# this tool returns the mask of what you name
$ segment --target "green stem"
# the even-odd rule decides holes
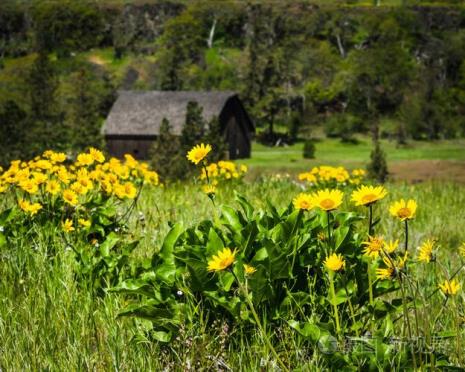
[[[373,287],[373,282],[371,272],[371,267],[370,263],[372,262],[370,262],[367,264],[368,268],[368,275],[369,293],[369,302],[371,306],[373,306],[374,298],[373,294],[373,290],[372,285]]]
[[[352,324],[355,325],[355,314],[351,300],[349,294],[346,281],[343,278],[343,283],[344,287],[348,300],[349,308],[351,315],[352,320]],[[356,333],[357,338],[359,335],[358,329],[356,329],[355,331]]]
[[[404,251],[407,252],[408,248],[408,241],[409,237],[408,230],[408,221],[407,219],[403,222],[405,222],[405,244]]]
[[[338,335],[340,335],[341,331],[340,327],[338,310],[337,306],[335,290],[333,277],[334,273],[331,271],[329,272],[330,288],[332,299],[332,303],[334,312],[334,316],[336,325],[336,330]]]
[[[371,236],[373,235],[373,204],[370,204],[369,207],[369,229],[368,233],[370,237]]]
[[[331,229],[330,222],[331,212],[329,211],[327,211],[327,224],[328,240],[328,245],[331,249],[332,244],[331,243]]]
[[[232,269],[230,271],[233,275],[237,282],[240,289],[243,293],[250,310],[262,336],[271,352],[281,367],[285,371],[290,371],[280,358],[272,344],[262,325],[254,306],[249,296],[248,292],[247,287],[244,287]]]
[[[412,339],[412,335],[410,323],[408,315],[407,303],[406,299],[404,286],[402,277],[400,276],[399,275],[400,286],[402,295],[403,307],[404,321],[407,325],[408,335],[410,341]],[[411,348],[412,358],[413,358],[414,370],[418,369],[417,368],[416,365],[416,359],[414,347],[412,342]]]
[[[204,162],[202,162],[202,165],[205,171],[207,182],[209,185],[210,183],[210,181],[207,168],[206,165],[206,163]]]

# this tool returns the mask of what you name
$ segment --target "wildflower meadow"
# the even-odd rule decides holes
[[[7,370],[264,370],[444,370],[465,368],[465,305],[464,300],[465,232],[463,228],[465,196],[461,185],[447,182],[412,185],[401,183],[374,184],[367,179],[364,169],[347,169],[323,164],[291,177],[262,176],[254,180],[247,179],[247,166],[227,161],[212,163],[208,159],[214,150],[210,144],[197,144],[186,155],[185,161],[197,168],[197,176],[190,182],[164,184],[149,166],[127,154],[123,160],[108,157],[94,147],[70,160],[66,154],[49,151],[29,161],[13,161],[9,167],[0,171],[0,368]]]

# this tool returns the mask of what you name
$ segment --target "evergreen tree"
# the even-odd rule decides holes
[[[373,134],[372,138],[373,148],[370,157],[370,162],[367,167],[368,175],[371,178],[383,184],[387,180],[388,174],[388,169],[385,154],[381,147],[379,139],[379,128],[377,124],[373,124],[373,129],[372,127]]]
[[[150,151],[151,165],[160,175],[163,181],[181,179],[185,177],[186,163],[185,154],[180,152],[180,137],[171,133],[171,126],[168,120],[164,118],[160,126],[159,134]]]
[[[181,145],[183,149],[187,151],[193,146],[201,142],[207,132],[205,131],[206,125],[205,121],[202,115],[203,108],[196,102],[192,101],[187,103],[186,119],[185,124],[182,130],[181,137]]]

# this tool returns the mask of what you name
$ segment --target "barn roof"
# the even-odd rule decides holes
[[[191,101],[196,101],[199,105],[203,107],[203,116],[205,120],[209,121],[215,116],[219,116],[228,99],[237,96],[236,92],[228,91],[216,91],[210,92],[188,91],[120,91],[118,97],[111,110],[103,128],[103,135],[135,135],[133,136],[145,135],[149,136],[158,135],[161,122],[165,118],[169,120],[173,134],[180,134],[185,123],[187,104]]]

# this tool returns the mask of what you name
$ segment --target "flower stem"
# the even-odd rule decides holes
[[[331,229],[330,222],[331,212],[329,211],[327,211],[327,225],[328,241],[328,246],[330,247],[332,246],[331,241]]]
[[[373,204],[370,204],[369,207],[369,229],[368,233],[370,237],[371,236],[373,235]]]
[[[408,230],[408,221],[407,219],[403,222],[405,222],[405,244],[404,251],[407,252],[408,248],[408,241],[409,237]]]
[[[402,297],[403,305],[404,322],[407,324],[408,335],[410,340],[412,339],[412,335],[410,323],[408,313],[407,303],[405,293],[404,285],[403,280],[401,276],[399,276],[400,285]],[[413,357],[414,370],[416,370],[416,360],[415,351],[412,343],[411,347],[412,359]]]
[[[332,303],[334,312],[334,316],[336,325],[336,330],[338,335],[340,335],[341,331],[340,327],[338,310],[337,306],[335,290],[334,283],[334,276],[333,272],[329,272],[330,288],[332,300]]]
[[[370,261],[367,265],[368,276],[369,294],[369,302],[372,307],[373,305],[374,300],[373,291],[373,282],[371,270],[371,266],[370,263],[371,263]]]
[[[352,320],[352,324],[354,327],[355,323],[355,314],[354,310],[349,293],[347,286],[346,280],[344,279],[343,278],[343,283],[346,294],[346,295],[348,299],[349,308]],[[358,337],[359,335],[358,329],[355,329],[356,336]]]

